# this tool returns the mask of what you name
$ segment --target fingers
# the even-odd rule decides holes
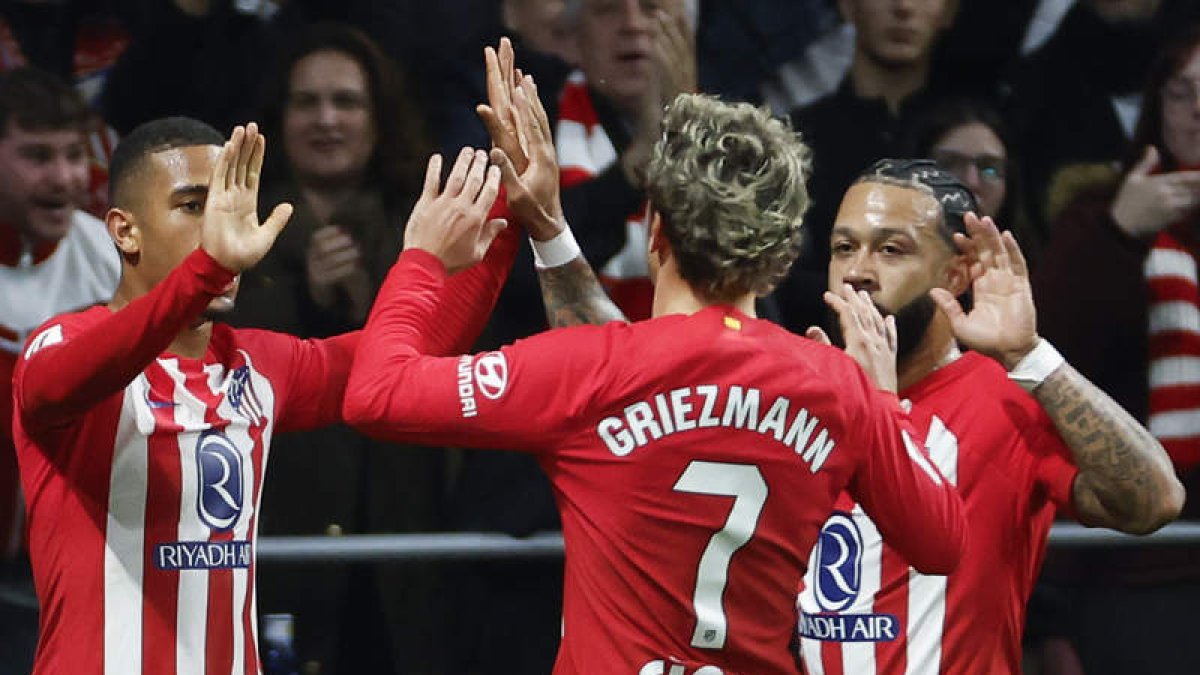
[[[245,183],[248,188],[257,192],[259,186],[265,154],[265,138],[260,132],[257,136],[250,159]]]
[[[898,334],[894,315],[889,314],[884,320],[885,328],[885,333],[887,340],[889,350],[894,354],[898,351]]]
[[[1145,150],[1142,157],[1130,172],[1131,175],[1142,176],[1148,176],[1158,167],[1159,161],[1159,154],[1157,150],[1153,145],[1148,145]]]
[[[493,219],[488,221],[480,228],[480,232],[474,257],[476,261],[481,260],[485,257],[492,243],[498,234],[506,228],[508,224],[505,219]]]
[[[224,176],[225,176],[222,186],[225,190],[230,190],[240,183],[238,179],[238,166],[241,161],[241,156],[243,144],[245,137],[245,128],[239,125],[234,130],[231,135],[229,142],[229,149],[227,159],[227,165]]]
[[[495,201],[498,194],[501,177],[501,170],[495,166],[489,166],[486,171],[486,178],[474,203],[486,213]],[[486,155],[480,163],[483,167],[487,165]]]
[[[476,201],[485,182],[485,178],[488,171],[487,153],[481,150],[475,150],[472,155],[471,163],[461,192],[459,196],[472,203]]]
[[[445,183],[442,193],[451,197],[455,197],[461,193],[469,170],[474,160],[474,152],[472,148],[468,147],[463,147],[460,152]]]
[[[962,307],[954,296],[947,290],[940,288],[935,288],[930,290],[930,295],[938,307],[947,317],[950,321],[952,326],[956,325],[964,319],[966,315]]]
[[[440,177],[442,165],[442,158],[440,154],[436,153],[429,158],[422,191],[420,199],[424,200],[436,198],[439,192]]]
[[[247,185],[250,165],[259,137],[257,123],[251,122],[246,125],[241,147],[238,154],[236,165],[236,173],[232,184],[240,188]]]
[[[499,169],[502,181],[510,196],[514,194],[521,188],[519,177],[515,167],[505,151],[499,148],[493,148],[489,154],[490,161]]]
[[[214,163],[212,175],[210,181],[210,191],[221,190],[227,189],[228,175],[230,168],[230,159],[232,154],[230,141],[226,141],[223,145]]]
[[[811,326],[806,330],[805,335],[807,338],[825,345],[830,345],[832,344],[830,339],[824,330],[816,326]]]
[[[1011,262],[994,222],[988,217],[980,218],[973,213],[969,213],[964,216],[964,222],[971,240],[974,245],[974,257],[982,266],[984,270],[991,269],[1011,270]]]
[[[1011,231],[1005,230],[1002,235],[1002,240],[1011,264],[1011,269],[1014,274],[1020,277],[1027,277],[1029,272],[1027,262],[1016,240]]]

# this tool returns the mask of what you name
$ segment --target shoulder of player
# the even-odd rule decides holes
[[[85,309],[58,314],[48,319],[29,333],[23,353],[26,359],[42,347],[65,341],[111,314],[111,311],[104,305],[98,304]]]

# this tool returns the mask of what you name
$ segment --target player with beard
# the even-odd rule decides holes
[[[107,230],[122,259],[122,279],[109,304],[55,317],[33,334],[16,365],[14,437],[29,516],[29,550],[40,607],[40,635],[34,674],[258,672],[254,546],[263,477],[273,433],[337,423],[358,333],[312,341],[260,330],[236,330],[211,320],[233,307],[239,273],[261,260],[290,216],[291,206],[279,205],[261,225],[257,215],[258,188],[265,143],[254,124],[236,128],[228,142],[212,127],[183,117],[148,122],[123,139],[113,155]],[[516,251],[516,237],[508,232],[484,263],[456,276],[439,297],[439,322],[423,335],[438,352],[458,351],[470,344],[482,326]],[[442,189],[435,157],[421,200],[409,221],[441,229],[466,218],[481,229],[498,190],[499,170],[488,170],[486,153],[463,150]],[[460,270],[479,258],[488,240],[481,237],[477,246],[449,263]]]
[[[844,494],[814,549],[799,599],[801,652],[808,673],[1019,673],[1025,604],[1041,564],[1052,520],[1059,507],[1085,524],[1137,534],[1149,533],[1178,516],[1185,494],[1161,445],[1123,409],[1071,367],[1036,331],[1034,306],[1023,256],[1009,233],[999,234],[990,218],[978,219],[973,194],[952,175],[928,160],[882,160],[865,172],[846,192],[832,230],[829,287],[837,290],[847,284],[868,294],[882,313],[894,315],[900,344],[894,372],[885,361],[858,358],[864,328],[844,311],[836,323],[849,348],[879,384],[896,383],[934,463],[957,486],[964,500],[970,534],[960,567],[947,576],[926,576],[911,568],[854,501]],[[967,314],[959,303],[969,292],[974,306]],[[819,329],[809,329],[810,338],[828,340]],[[826,300],[840,307],[832,292]]]

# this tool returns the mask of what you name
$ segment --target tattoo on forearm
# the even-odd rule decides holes
[[[537,270],[548,321],[551,328],[590,324],[602,324],[613,320],[626,321],[625,317],[608,296],[585,258],[581,255],[569,263],[556,267]]]
[[[1081,474],[1074,487],[1077,510],[1082,518],[1094,524],[1136,531],[1155,512],[1154,505],[1168,481],[1175,481],[1170,461],[1160,443],[1119,405],[1068,364],[1064,364],[1034,391],[1035,396],[1054,423],[1073,455]]]

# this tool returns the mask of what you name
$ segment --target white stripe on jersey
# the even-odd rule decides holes
[[[867,614],[874,611],[870,601],[875,597],[881,586],[883,545],[881,536],[876,526],[865,513],[860,505],[856,504],[852,512],[852,516],[861,533],[864,546],[862,555],[860,592],[851,607],[842,613]],[[876,642],[842,642],[843,672],[847,674],[870,673],[876,672]]]
[[[209,573],[205,570],[179,570],[178,583],[175,653],[176,675],[205,675],[206,664],[204,659],[207,622]],[[208,539],[210,530],[200,519],[197,507],[199,478],[198,473],[197,442],[198,434],[194,431],[177,434],[180,468],[180,496],[178,541],[203,541]],[[174,408],[174,421],[185,429],[196,429],[204,426],[203,405],[196,397],[185,391],[185,375],[179,370],[177,359],[162,359],[158,362],[174,383],[174,402],[181,403]],[[192,636],[200,636],[199,644],[188,639]]]
[[[906,661],[906,675],[936,675],[940,671],[941,655],[941,642],[944,631],[946,604],[947,578],[943,576],[926,576],[909,567]],[[957,485],[958,471],[958,442],[956,436],[948,430],[940,419],[934,415],[931,420],[926,439],[926,446],[933,463],[952,484]]]
[[[239,351],[249,368],[250,378],[250,385],[257,398],[255,404],[260,407],[257,413],[266,421],[260,435],[262,447],[261,471],[264,477],[268,463],[275,419],[275,393],[271,382],[254,368],[250,355],[243,351]],[[261,508],[262,490],[260,481],[260,488],[249,512],[244,514],[236,530],[240,538],[249,534],[252,538],[252,560],[256,560],[258,527],[259,521],[255,516]],[[250,618],[253,637],[259,633],[257,618],[257,591],[250,596]],[[235,575],[235,591],[239,588],[238,583],[240,579],[243,598],[245,593],[245,584],[254,583],[249,571],[238,569]],[[253,463],[251,460],[247,473],[250,478],[245,485],[246,495],[254,495]],[[241,601],[235,603],[235,630],[241,630]],[[230,406],[226,398],[222,403],[222,412]],[[242,675],[242,671],[238,671],[236,659],[234,675]],[[247,532],[252,519],[254,524],[254,531]],[[228,414],[233,418],[236,413],[229,409]],[[261,654],[259,672],[261,672]]]
[[[249,570],[235,567],[232,571],[232,613],[231,618],[233,626],[232,675],[243,675],[245,671],[246,637],[242,619],[249,583]],[[228,435],[237,448],[254,448],[254,443],[247,425],[236,422],[227,428]],[[257,504],[243,508],[233,531],[235,541],[246,541],[250,522],[257,509]],[[242,398],[244,405],[258,405],[251,392],[264,391],[270,396],[270,387],[265,378],[261,378],[251,369],[251,385]],[[246,496],[254,495],[256,477],[252,454],[246,458],[243,473],[242,494]],[[224,419],[241,420],[240,414],[234,410],[227,397],[222,397],[217,414]],[[209,385],[214,395],[219,395],[222,383],[220,379],[221,370],[210,371]],[[268,417],[263,410],[255,409],[251,414],[260,419]],[[243,353],[249,366],[249,357]]]
[[[142,659],[144,544],[144,523],[147,492],[146,481],[148,470],[147,429],[154,429],[154,420],[150,410],[139,404],[149,392],[147,377],[142,373],[125,390],[115,440],[114,454],[110,474],[108,509],[105,535],[103,604],[104,608],[104,675],[124,675],[141,672]]]

